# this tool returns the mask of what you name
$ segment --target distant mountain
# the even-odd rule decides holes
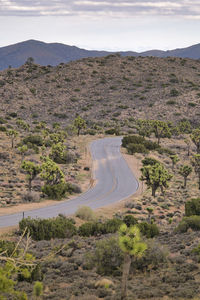
[[[54,66],[60,63],[65,63],[83,58],[92,57],[100,57],[115,53],[113,52],[103,51],[99,51],[80,49],[80,48],[59,43],[46,43],[39,41],[33,40],[30,40],[8,46],[0,48],[0,70],[8,68],[10,66],[15,68],[20,66],[24,64],[28,57],[34,57],[34,62],[41,65],[50,65]],[[118,52],[123,56],[147,56],[166,57],[171,56],[198,59],[200,58],[200,44],[185,48],[166,51],[156,50],[152,50],[144,52],[139,53],[130,51]]]

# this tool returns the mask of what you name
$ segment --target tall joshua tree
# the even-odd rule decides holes
[[[119,245],[121,249],[124,253],[124,260],[122,277],[121,290],[121,300],[125,300],[127,297],[127,285],[128,277],[130,269],[131,261],[131,256],[135,259],[139,258],[143,256],[147,248],[147,245],[143,242],[141,241],[140,232],[139,228],[135,225],[128,228],[126,224],[122,224],[120,227],[119,232]]]

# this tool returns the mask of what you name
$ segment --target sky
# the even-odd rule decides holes
[[[78,0],[0,0],[0,47],[31,39],[47,42],[57,42],[77,46],[81,48],[90,49],[114,51],[125,50],[137,51],[139,52],[152,49],[159,49],[166,50],[185,47],[200,43],[200,0],[182,0],[178,1],[164,0]]]

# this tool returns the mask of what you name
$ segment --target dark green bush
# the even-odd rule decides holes
[[[95,236],[102,233],[102,224],[97,222],[89,222],[85,223],[80,226],[79,225],[78,234],[81,236]]]
[[[145,140],[143,144],[144,144],[145,148],[149,150],[155,150],[161,147],[155,142],[149,141],[150,140]]]
[[[72,194],[73,193],[80,193],[81,191],[81,190],[77,185],[69,183],[58,183],[60,184],[52,185],[47,185],[47,184],[42,187],[42,192],[46,195],[51,199],[55,199],[59,200],[65,197],[66,193]]]
[[[151,166],[157,164],[155,163],[159,163],[159,161],[153,158],[148,157],[142,160],[143,167],[144,166],[151,165]]]
[[[94,253],[92,254],[87,254],[85,258],[86,262],[86,265],[88,269],[96,267],[98,273],[102,275],[120,275],[121,273],[121,266],[123,262],[123,254],[119,246],[118,239],[115,237],[111,237],[111,238],[100,241],[96,243],[96,247]]]
[[[145,140],[145,138],[141,136],[134,135],[132,136],[125,136],[122,140],[122,146],[126,148],[127,148],[129,154],[137,153],[148,153],[148,150],[155,150],[159,148],[160,146],[156,143],[149,140]]]
[[[185,205],[185,215],[188,217],[194,215],[200,215],[200,198],[195,198],[191,199],[192,200],[186,202]]]
[[[81,225],[78,230],[79,235],[84,236],[94,236],[104,234],[113,233],[117,232],[121,224],[123,223],[122,220],[121,220],[117,218],[113,218],[108,220],[103,223],[98,222],[96,221],[92,222],[88,222]]]
[[[17,113],[16,112],[13,112],[9,113],[9,116],[13,118],[16,118],[17,117]]]
[[[23,139],[23,144],[31,145],[32,143],[32,145],[41,146],[43,145],[43,140],[41,136],[39,135],[30,135],[26,137]]]
[[[21,233],[23,232],[26,227],[27,227],[30,233],[31,237],[35,240],[49,240],[52,238],[69,238],[76,234],[76,228],[73,220],[69,219],[64,216],[59,215],[58,217],[49,219],[32,219],[29,217],[24,219],[19,222],[19,228]]]
[[[122,142],[122,147],[125,147],[126,148],[128,144],[132,143],[135,144],[143,144],[145,140],[142,136],[133,135],[131,136],[127,136],[123,137]]]
[[[105,134],[114,135],[120,136],[118,135],[120,135],[119,128],[110,128],[112,129],[105,130]]]
[[[59,153],[50,154],[49,156],[52,160],[58,164],[77,163],[75,162],[77,162],[77,158],[74,154],[67,151],[65,151],[59,154]]]
[[[6,132],[7,130],[8,129],[4,126],[0,126],[0,131],[2,132]]]
[[[142,222],[138,224],[138,226],[140,230],[141,234],[148,238],[152,238],[158,235],[159,235],[159,229],[156,224],[150,224],[146,222]]]
[[[124,223],[129,227],[134,225],[138,223],[137,219],[131,215],[126,215],[125,217],[124,215],[123,222]]]
[[[7,256],[10,256],[13,252],[15,248],[15,243],[10,241],[0,240],[0,253],[3,252],[5,252]]]
[[[182,219],[175,231],[178,232],[182,232],[180,233],[188,232],[186,231],[190,228],[194,230],[195,231],[199,231],[200,229],[200,216],[194,215],[193,216],[185,217]]]
[[[113,218],[108,220],[103,224],[104,226],[104,232],[107,233],[113,233],[117,232],[119,228],[123,222],[121,219],[117,218]]]
[[[168,254],[166,249],[153,240],[147,240],[147,250],[145,251],[145,255],[138,259],[133,261],[131,265],[130,272],[134,274],[135,272],[135,270],[141,271],[143,272],[149,270],[155,270],[159,268],[159,266],[161,266],[167,262],[167,256]]]
[[[143,144],[135,144],[131,143],[127,145],[127,149],[129,154],[140,153],[147,154],[148,152],[148,151]]]

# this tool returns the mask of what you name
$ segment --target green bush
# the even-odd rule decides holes
[[[156,143],[149,140],[146,140],[144,137],[140,136],[134,135],[132,136],[127,136],[122,139],[122,146],[126,148],[127,148],[129,154],[137,153],[148,153],[148,150],[156,150],[161,147]]]
[[[31,237],[35,240],[49,240],[52,238],[69,238],[76,234],[76,228],[74,224],[74,220],[66,218],[65,216],[59,215],[58,217],[49,219],[32,219],[29,217],[24,219],[19,222],[19,226],[20,232],[21,234],[25,229],[27,227],[30,233]]]
[[[66,193],[68,190],[68,184],[66,183],[58,183],[60,184],[53,185],[49,185],[45,184],[42,188],[42,192],[46,195],[51,199],[61,200],[64,196],[65,198]]]
[[[137,224],[138,222],[136,218],[131,215],[126,215],[125,217],[124,215],[123,222],[124,223],[129,227]]]
[[[145,255],[138,259],[133,261],[131,265],[130,272],[134,274],[135,272],[135,270],[141,271],[143,272],[149,270],[155,270],[159,268],[159,266],[161,266],[167,262],[167,257],[168,253],[166,249],[158,244],[159,243],[153,240],[147,240],[147,250],[145,251]]]
[[[122,147],[125,147],[126,148],[128,144],[132,143],[133,144],[143,144],[145,140],[142,136],[133,135],[131,136],[127,136],[123,137],[122,142]]]
[[[32,145],[41,146],[43,145],[43,140],[41,136],[39,135],[30,135],[26,137],[23,139],[23,144],[31,145],[32,143]]]
[[[92,254],[86,254],[85,258],[86,262],[86,265],[88,269],[96,267],[98,273],[102,275],[120,275],[121,273],[121,268],[123,261],[123,254],[119,246],[118,239],[115,237],[111,237],[111,238],[100,241],[96,243],[96,247],[94,253]]]
[[[12,254],[15,248],[15,243],[10,241],[0,240],[0,253],[5,252],[6,255],[9,256]]]
[[[78,230],[78,234],[81,236],[95,236],[103,234],[113,233],[117,232],[119,228],[123,221],[117,218],[113,218],[108,220],[103,223],[98,222],[96,221],[92,222],[88,222],[81,225]]]
[[[148,151],[143,144],[135,144],[131,143],[127,145],[127,149],[129,154],[140,153],[147,154],[148,152]]]
[[[90,236],[95,236],[102,233],[102,224],[97,222],[89,222],[85,223],[80,226],[79,225],[78,234],[81,236],[89,237]]]
[[[187,231],[189,228],[195,231],[199,231],[200,229],[200,216],[194,215],[193,216],[185,217],[182,219],[178,226],[175,230],[176,232],[180,232],[182,233],[187,232]]]
[[[194,215],[200,215],[200,198],[195,198],[191,199],[192,200],[186,202],[185,205],[185,215],[188,217]]]
[[[150,224],[146,222],[142,222],[138,224],[139,229],[142,234],[143,235],[148,238],[152,238],[158,235],[159,235],[159,229],[156,224]]]
[[[87,221],[91,221],[95,219],[95,216],[93,211],[90,207],[86,206],[83,206],[79,208],[78,209],[75,214],[76,216],[77,217],[78,217],[83,220]]]
[[[142,160],[142,162],[143,166],[151,165],[152,166],[158,163],[159,163],[159,161],[153,158],[148,157]]]
[[[8,129],[4,126],[0,126],[0,131],[2,132],[6,132],[7,130]]]
[[[42,192],[46,195],[51,199],[61,200],[64,196],[65,198],[66,193],[71,194],[76,193],[80,193],[81,191],[80,187],[77,185],[69,183],[58,183],[60,184],[53,185],[49,185],[45,184],[42,188]]]
[[[119,228],[123,222],[121,219],[117,218],[114,217],[114,218],[108,220],[103,224],[104,230],[104,232],[103,231],[102,229],[102,233],[109,233],[113,233],[117,232]]]

